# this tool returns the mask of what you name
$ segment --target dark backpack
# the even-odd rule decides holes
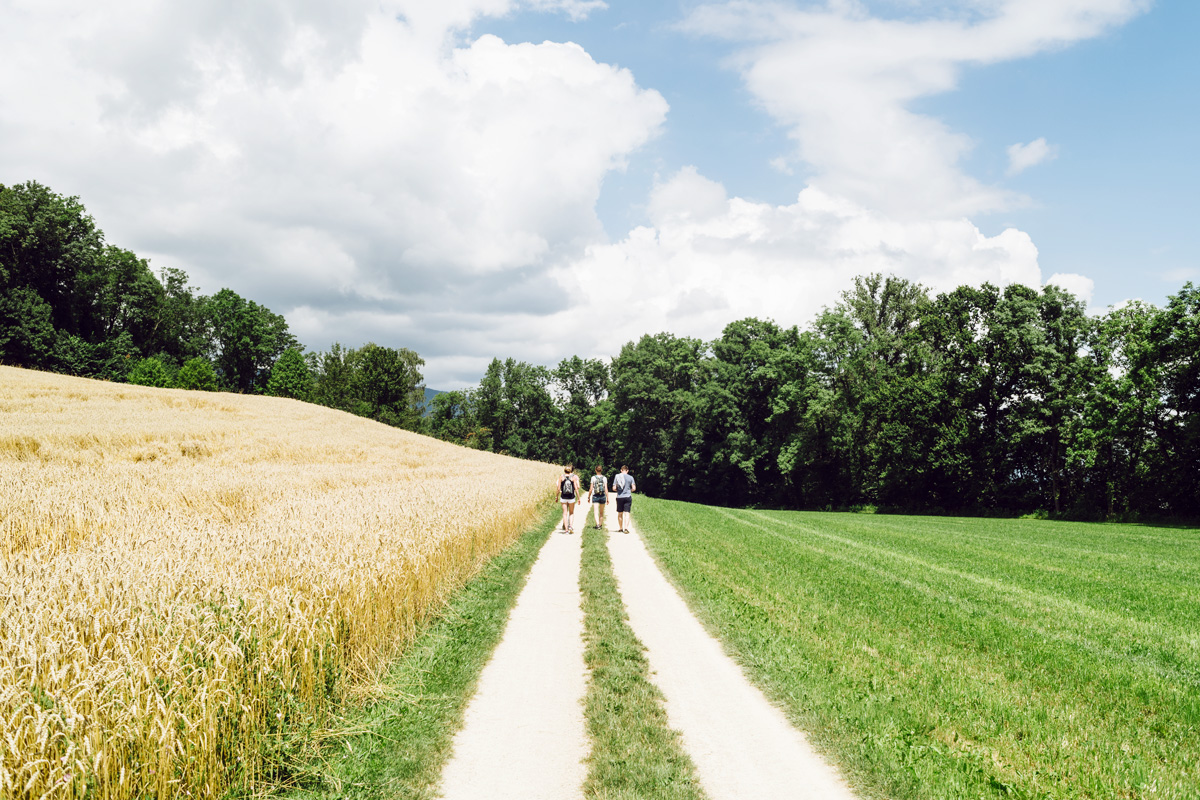
[[[571,474],[566,474],[562,480],[560,490],[560,496],[565,499],[574,499],[576,495],[574,482]]]

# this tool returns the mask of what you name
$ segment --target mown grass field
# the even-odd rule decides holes
[[[635,521],[659,562],[698,614],[766,691],[849,776],[864,797],[919,798],[1200,798],[1200,532],[1195,529],[1057,522],[732,510],[641,498]]]
[[[394,657],[451,594],[542,515],[558,468],[461,448],[332,410],[285,399],[138,387],[0,367],[0,798],[207,798],[260,793],[290,780],[347,703],[371,694]]]

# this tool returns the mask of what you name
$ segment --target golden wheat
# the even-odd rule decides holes
[[[348,692],[368,684],[432,608],[491,556],[512,541],[546,497],[556,468],[461,448],[323,408],[284,399],[141,388],[0,367],[0,797],[219,797],[233,787],[253,789],[278,779],[286,764],[285,745],[301,730],[317,736]]]

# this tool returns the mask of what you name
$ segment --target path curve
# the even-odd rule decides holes
[[[609,533],[609,551],[633,632],[646,647],[653,680],[665,697],[669,725],[680,732],[685,750],[695,763],[701,784],[712,800],[855,800],[844,779],[811,748],[804,736],[745,676],[716,640],[708,634],[658,568],[638,534]]]

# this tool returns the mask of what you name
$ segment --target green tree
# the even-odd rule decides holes
[[[699,462],[708,466],[696,475],[689,493],[697,499],[729,505],[744,505],[756,502],[780,502],[787,493],[787,481],[780,469],[778,423],[774,403],[784,384],[797,379],[794,355],[799,346],[799,334],[795,328],[785,330],[770,321],[748,318],[728,324],[720,337],[711,344],[712,358],[705,359],[697,389],[699,403],[696,425]]]
[[[104,342],[126,332],[135,346],[144,351],[155,349],[160,343],[157,339],[155,325],[164,301],[163,287],[150,270],[148,262],[129,251],[108,245],[98,251],[91,269],[79,275],[76,290],[79,295],[78,305],[81,309],[78,332],[90,342]]]
[[[585,359],[575,356],[560,362],[552,373],[552,384],[561,421],[555,445],[555,461],[587,465],[610,462],[613,456],[613,436],[609,423],[611,416],[608,398],[611,386],[611,378],[607,364],[598,359]]]
[[[0,295],[22,286],[35,293],[51,308],[51,322],[55,329],[77,336],[86,333],[88,312],[92,299],[85,288],[80,286],[80,279],[93,273],[103,246],[103,235],[78,198],[58,195],[39,183],[30,181],[13,187],[0,187]]]
[[[158,351],[165,353],[179,363],[215,352],[216,344],[213,337],[212,320],[209,310],[210,299],[197,294],[197,287],[189,286],[186,272],[176,268],[165,268],[159,271],[158,279],[162,289],[161,301],[151,324],[151,337]]]
[[[214,391],[219,390],[219,383],[211,363],[203,357],[194,357],[185,362],[176,376],[176,384],[178,388],[193,390]]]
[[[276,361],[272,367],[267,387],[267,394],[274,396],[293,398],[307,402],[311,400],[313,391],[313,378],[306,359],[298,348],[288,348]]]
[[[1156,489],[1160,484],[1155,479],[1156,423],[1162,418],[1161,365],[1153,351],[1152,324],[1159,310],[1136,300],[1124,307],[1111,309],[1098,320],[1095,340],[1089,356],[1093,363],[1094,384],[1083,398],[1083,421],[1081,433],[1076,442],[1074,457],[1083,463],[1087,471],[1081,499],[1082,506],[1098,515],[1112,517],[1155,508],[1159,501]]]
[[[468,390],[452,390],[437,394],[432,398],[428,413],[428,423],[431,434],[439,439],[478,449],[489,447],[490,443],[480,429],[476,412],[474,393]]]
[[[0,293],[0,362],[27,367],[42,367],[51,365],[56,341],[56,333],[52,323],[52,309],[32,288],[19,286]]]
[[[354,404],[353,381],[354,364],[350,355],[354,352],[343,347],[340,343],[334,342],[329,351],[321,353],[315,357],[314,381],[314,399],[319,404],[345,411],[353,411]]]
[[[172,386],[174,383],[171,373],[161,360],[155,356],[151,356],[138,361],[129,372],[127,378],[129,383],[138,385],[163,388]]]
[[[843,293],[840,303],[820,315],[816,322],[813,355],[820,390],[814,392],[812,410],[823,430],[821,449],[826,456],[824,481],[830,505],[844,505],[880,501],[888,496],[896,478],[888,475],[897,452],[905,454],[914,447],[914,432],[906,426],[912,415],[895,405],[909,396],[895,390],[915,368],[911,361],[922,356],[914,348],[913,332],[931,302],[922,286],[894,277],[875,274],[854,279],[854,288]]]
[[[490,437],[493,450],[521,457],[548,461],[560,459],[561,453],[556,444],[559,437],[559,416],[549,389],[552,374],[545,367],[532,365],[509,358],[503,362],[493,358],[476,393],[476,411],[481,429]]]
[[[625,345],[612,364],[613,396],[619,460],[629,464],[637,474],[640,487],[654,495],[684,498],[696,475],[706,471],[697,445],[698,433],[695,424],[699,410],[697,388],[703,376],[703,363],[708,347],[700,340],[659,333]]]
[[[415,429],[419,426],[424,395],[424,384],[420,369],[425,363],[416,353],[406,348],[393,349],[370,343],[355,351],[351,351],[347,359],[352,367],[351,385],[357,413],[394,426]]]
[[[1200,289],[1189,282],[1152,318],[1149,333],[1151,341],[1148,354],[1156,366],[1158,389],[1162,402],[1153,424],[1157,449],[1155,455],[1155,480],[1160,482],[1160,501],[1155,511],[1200,518]]]
[[[298,346],[283,317],[256,303],[247,300],[229,289],[222,289],[209,300],[207,308],[212,327],[215,352],[213,360],[223,383],[236,391],[253,392],[265,389],[272,365],[285,350]]]

